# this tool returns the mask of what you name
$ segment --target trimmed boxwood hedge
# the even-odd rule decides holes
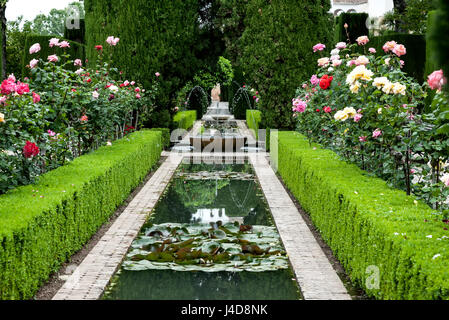
[[[159,159],[161,152],[161,132],[144,130],[134,133],[110,146],[102,147],[96,151],[76,159],[67,165],[56,169],[40,177],[38,184],[18,188],[0,197],[0,299],[30,299],[53,272],[59,270],[61,264],[82,247],[142,180]]]
[[[170,134],[171,136],[170,129],[168,128],[152,128],[148,130],[155,131],[161,131],[162,135],[161,139],[162,143],[163,149],[167,149],[170,145]]]
[[[246,109],[246,121],[248,128],[254,132],[256,139],[258,138],[258,131],[260,127],[261,117],[261,111],[257,110],[252,110],[248,109],[247,111]]]
[[[194,110],[190,110],[188,111],[181,111],[175,114],[173,118],[174,127],[177,128],[185,129],[186,130],[190,129],[193,125],[197,118],[197,112]]]
[[[384,299],[449,299],[449,253],[447,225],[441,221],[441,217],[431,210],[428,206],[399,190],[388,187],[385,181],[370,176],[354,165],[341,161],[336,154],[317,145],[310,146],[305,137],[295,132],[279,132],[277,155],[272,148],[272,159],[276,160],[279,172],[287,186],[311,217],[312,221],[354,282],[363,288],[369,296]],[[370,265],[379,267],[380,283],[379,289],[367,287],[371,273],[367,269]]]

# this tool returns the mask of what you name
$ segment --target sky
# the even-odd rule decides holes
[[[15,20],[18,16],[23,15],[25,20],[33,20],[35,16],[41,13],[47,14],[54,8],[58,9],[62,9],[66,8],[68,4],[73,2],[77,0],[9,0],[7,3],[6,13],[6,17],[8,21]]]

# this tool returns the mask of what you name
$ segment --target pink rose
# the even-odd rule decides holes
[[[41,47],[39,43],[36,43],[32,45],[29,50],[29,53],[32,54],[39,52],[41,49]]]
[[[375,48],[369,48],[369,52],[373,54],[375,54],[377,52]]]
[[[59,39],[55,38],[53,38],[49,40],[49,46],[51,47],[58,46],[59,42]]]
[[[381,136],[382,132],[380,129],[375,129],[377,130],[373,131],[373,135],[372,133],[373,138],[377,138],[377,137]]]
[[[134,91],[137,93],[139,93],[141,91],[139,87],[136,87]]]
[[[385,52],[386,53],[387,53],[393,50],[397,44],[395,41],[388,41],[390,42],[386,42],[382,48]]]
[[[428,76],[428,82],[427,80],[429,87],[433,90],[441,90],[443,86],[447,83],[447,79],[444,77],[443,70],[441,69],[439,70],[434,72]]]
[[[158,72],[156,72],[155,75],[157,77],[159,77],[161,74]]]
[[[67,41],[63,41],[55,45],[61,48],[69,48],[70,46],[69,42]]]
[[[17,82],[17,84],[15,90],[19,95],[24,95],[22,94],[26,93],[30,92],[29,85],[25,83]]]
[[[136,95],[137,100],[138,99],[142,98],[141,97],[141,96],[138,92]]]
[[[340,42],[336,44],[336,48],[340,50],[345,49],[347,46],[348,45],[344,42]]]
[[[320,79],[316,76],[318,75],[313,75],[310,80],[311,84],[314,86],[318,85],[320,81]]]
[[[341,65],[342,64],[342,60],[334,60],[332,64],[334,66],[332,67],[337,67]]]
[[[406,54],[406,50],[405,46],[401,44],[397,44],[392,51],[395,54],[399,57]]]
[[[12,81],[8,79],[6,79],[2,82],[1,87],[1,93],[4,95],[8,95],[16,91],[16,84]]]
[[[356,41],[359,45],[365,45],[369,42],[369,38],[366,36],[361,36],[357,38]]]
[[[358,113],[354,116],[354,122],[359,122],[363,116],[362,114]]]
[[[307,105],[307,103],[299,99],[294,99],[293,102],[293,106],[292,111],[296,112],[300,112],[301,113],[305,112]]]
[[[40,101],[41,99],[39,95],[34,92],[32,94],[34,104],[35,103],[41,102]]]
[[[135,81],[131,81],[133,82],[129,83],[133,86],[135,85]]]
[[[357,66],[361,65],[365,65],[369,64],[370,61],[369,60],[367,57],[362,55],[363,56],[359,56],[355,61],[355,63]]]
[[[359,139],[360,142],[366,142],[367,137],[365,136],[360,136]]]
[[[323,44],[319,43],[314,46],[313,47],[313,52],[322,51],[327,47]]]
[[[58,59],[57,55],[50,55],[52,56],[48,56],[48,61],[51,62],[57,62],[59,61],[59,57]]]
[[[29,64],[31,69],[35,68],[37,65],[39,61],[40,60],[34,59],[32,59]]]
[[[110,46],[116,46],[118,43],[120,39],[118,38],[113,37],[115,36],[109,36],[106,41]]]
[[[81,59],[76,59],[74,62],[74,66],[77,66],[82,67],[82,63]]]

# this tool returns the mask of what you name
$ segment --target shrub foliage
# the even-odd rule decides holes
[[[69,164],[54,170],[42,176],[38,184],[20,187],[0,197],[0,299],[30,299],[52,272],[56,272],[64,261],[83,246],[90,238],[147,174],[160,157],[161,149],[161,133],[152,131],[139,131],[109,146],[103,147],[92,153],[76,159]]]
[[[447,240],[446,224],[426,205],[398,190],[388,187],[386,183],[378,178],[370,177],[354,165],[344,163],[333,151],[322,149],[316,144],[310,145],[306,138],[298,133],[288,132],[279,132],[278,154],[272,154],[272,159],[278,159],[278,169],[287,186],[309,214],[323,237],[354,282],[363,288],[368,295],[381,299],[449,299],[449,247],[442,244]],[[379,271],[378,286],[375,278],[368,278],[373,272],[373,267]]]
[[[315,67],[315,60],[311,49],[319,41],[328,42],[332,35],[332,29],[327,12],[330,8],[330,0],[307,0],[298,2],[293,0],[276,0],[272,1],[254,0],[248,3],[245,22],[245,29],[240,42],[242,53],[239,64],[243,70],[244,75],[250,84],[259,91],[263,99],[261,106],[263,127],[289,127],[293,125],[289,104],[299,82],[305,79]]]

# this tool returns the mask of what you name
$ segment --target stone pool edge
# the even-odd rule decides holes
[[[183,154],[170,153],[167,158],[113,224],[82,262],[74,271],[52,299],[53,300],[96,300],[100,298],[109,282],[124,258],[132,242],[135,238],[170,181],[175,171],[183,159]]]
[[[249,153],[248,157],[253,167],[264,194],[269,206],[270,210],[284,246],[286,250],[294,273],[301,291],[302,295],[305,300],[352,300],[350,296],[341,280],[324,253],[298,210],[269,164],[266,153]]]

